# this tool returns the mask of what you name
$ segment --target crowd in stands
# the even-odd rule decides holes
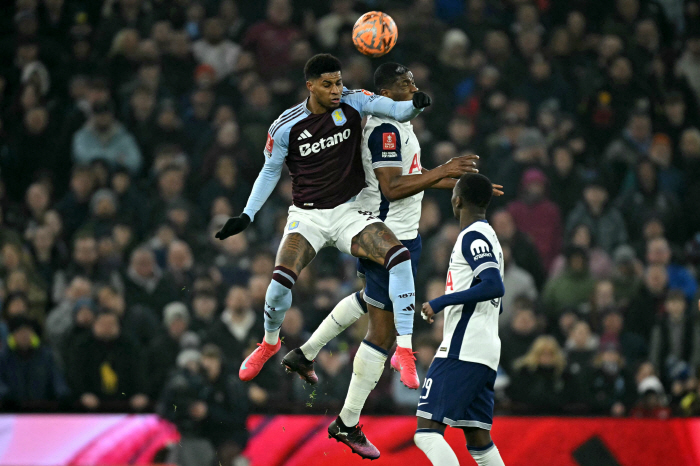
[[[286,174],[247,232],[219,242],[213,235],[230,216],[240,214],[261,165],[268,127],[283,110],[307,98],[302,66],[315,52],[330,52],[342,59],[345,86],[373,90],[373,68],[385,61],[397,61],[411,68],[418,86],[433,97],[433,105],[412,123],[421,145],[422,165],[430,169],[460,154],[479,153],[479,170],[504,187],[505,195],[494,199],[488,217],[504,249],[506,294],[500,319],[502,351],[497,387],[497,413],[658,417],[700,415],[700,317],[698,289],[700,258],[700,3],[696,1],[632,0],[413,0],[293,0],[17,0],[0,14],[0,410],[154,411],[175,422],[183,433],[208,438],[222,459],[237,457],[247,438],[242,423],[249,412],[335,413],[342,404],[351,375],[353,355],[366,331],[366,318],[327,346],[315,361],[321,384],[314,390],[289,376],[273,360],[251,384],[238,381],[236,370],[263,336],[263,302],[291,198],[291,181]],[[282,329],[284,353],[300,345],[341,298],[360,288],[353,258],[327,248],[299,277]],[[449,256],[460,229],[452,216],[448,191],[427,191],[420,226],[424,249],[417,279],[417,304],[442,295]],[[383,10],[395,19],[400,39],[391,54],[373,61],[354,50],[350,33],[355,20],[367,10]],[[368,402],[365,413],[414,413],[417,397],[387,369]],[[414,337],[420,377],[424,376],[443,333],[440,315],[431,327],[417,316]]]

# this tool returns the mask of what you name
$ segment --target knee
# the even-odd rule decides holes
[[[465,431],[465,435],[468,445],[474,447],[483,447],[489,445],[492,441],[490,436],[490,432],[487,430],[477,428],[473,428],[473,430]]]
[[[276,303],[284,300],[287,296],[291,294],[291,290],[278,282],[273,279],[268,287],[266,294],[266,300],[270,303]]]

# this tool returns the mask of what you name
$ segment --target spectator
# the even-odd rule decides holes
[[[45,333],[47,341],[54,349],[63,348],[65,343],[65,338],[70,330],[73,323],[73,319],[74,307],[78,300],[85,298],[89,298],[92,294],[92,283],[88,278],[81,276],[77,276],[72,279],[64,294],[60,298],[59,304],[50,311],[45,322]]]
[[[693,335],[693,323],[690,315],[687,311],[687,302],[682,290],[670,289],[663,304],[664,312],[652,329],[651,333],[650,352],[649,359],[655,367],[659,368],[662,380],[670,386],[671,375],[680,364],[687,365],[692,355]]]
[[[128,402],[130,408],[137,411],[143,410],[149,402],[148,398],[144,393],[145,374],[143,370],[143,359],[139,345],[128,336],[122,334],[118,316],[110,312],[102,312],[95,317],[91,333],[75,343],[75,352],[67,369],[74,394],[78,397],[81,407],[88,410],[95,410],[111,402]]]
[[[130,260],[129,266],[124,277],[125,295],[128,305],[140,304],[145,306],[157,313],[161,312],[166,304],[175,300],[175,296],[169,284],[163,280],[163,273],[156,263],[155,256],[151,250],[145,247],[139,247],[132,252]]]
[[[525,298],[519,298],[516,303],[516,308],[514,312],[508,328],[503,331],[501,358],[500,364],[508,374],[512,374],[512,365],[515,360],[525,355],[536,339],[541,333],[534,309],[534,302]]]
[[[158,337],[160,330],[157,319],[154,312],[150,309],[140,304],[127,305],[123,292],[111,285],[103,285],[98,288],[97,293],[98,304],[103,310],[107,310],[116,314],[120,319],[120,324],[124,334],[133,338],[144,348],[148,346],[154,338]]]
[[[206,331],[214,324],[218,309],[218,301],[216,296],[211,290],[196,291],[192,299],[192,309],[193,313],[189,328],[201,337],[205,335]]]
[[[563,217],[568,218],[570,213],[578,203],[584,187],[583,178],[576,164],[572,150],[565,145],[561,144],[552,148],[550,152],[551,153],[552,165],[548,176],[550,183],[549,189],[552,200],[557,203],[561,211]]]
[[[499,328],[503,330],[508,327],[514,313],[514,302],[519,298],[525,297],[531,300],[536,300],[538,296],[538,292],[532,275],[515,263],[512,257],[512,249],[510,245],[506,243],[501,245],[503,253],[504,272],[503,281],[506,290],[501,302],[502,306],[502,311],[499,317]]]
[[[5,410],[15,408],[24,409],[38,406],[42,406],[41,402],[52,401],[63,401],[68,397],[69,391],[63,376],[56,363],[50,349],[42,343],[39,337],[41,333],[41,328],[36,320],[23,316],[16,316],[9,319],[9,329],[10,335],[0,354],[0,400]]]
[[[630,416],[637,418],[649,418],[666,419],[670,417],[670,410],[666,405],[666,398],[663,386],[656,376],[650,376],[645,378],[638,384],[637,389],[640,398],[635,406],[630,412]]]
[[[575,226],[568,234],[570,245],[582,248],[586,251],[589,259],[588,263],[590,272],[592,276],[599,279],[609,277],[612,272],[612,262],[606,251],[599,247],[595,242],[589,224],[582,223]],[[565,269],[566,259],[564,254],[560,254],[553,263],[550,273],[551,278],[557,277]]]
[[[655,215],[662,221],[665,231],[669,232],[671,239],[681,237],[683,230],[681,209],[677,200],[671,195],[658,190],[658,181],[656,167],[651,161],[644,159],[636,165],[636,178],[638,188],[624,192],[618,200],[618,206],[624,217],[632,240],[638,240],[644,220],[651,215]]]
[[[195,42],[192,48],[195,59],[200,63],[204,63],[213,67],[216,73],[216,80],[221,81],[234,71],[241,52],[241,47],[230,40],[226,38],[222,22],[219,18],[213,17],[205,20],[203,31],[203,38]]]
[[[562,228],[559,208],[546,197],[547,178],[541,170],[533,168],[528,170],[523,174],[522,183],[522,193],[521,198],[509,204],[508,209],[516,223],[517,228],[530,236],[538,249],[544,267],[548,270],[561,247]]]
[[[606,149],[605,153],[606,163],[609,165],[613,179],[619,180],[623,178],[626,171],[630,168],[635,167],[642,158],[648,155],[652,140],[652,123],[649,114],[637,112],[631,115],[625,129],[622,133],[621,137],[613,141]],[[618,193],[613,190],[613,194]]]
[[[553,414],[561,412],[566,401],[565,382],[563,376],[566,365],[565,355],[554,338],[544,334],[535,340],[527,354],[516,360],[513,365],[515,371],[511,378],[512,382],[509,388],[508,393],[513,403],[513,409],[520,413],[532,412]]]
[[[87,164],[94,160],[103,158],[112,166],[122,165],[126,167],[134,174],[138,174],[142,165],[142,155],[133,137],[114,116],[114,108],[112,102],[106,101],[93,104],[91,119],[74,135],[72,150],[73,158],[77,164]]]
[[[600,179],[593,179],[587,182],[583,194],[583,201],[578,203],[567,219],[566,229],[569,234],[579,225],[584,224],[589,228],[589,232],[593,242],[597,244],[608,254],[612,254],[615,248],[627,242],[627,233],[623,217],[616,208],[608,203],[609,198],[607,189]]]
[[[167,461],[171,463],[186,466],[193,466],[213,463],[215,458],[214,448],[210,441],[203,436],[203,420],[207,413],[207,406],[203,399],[205,388],[205,378],[202,373],[201,360],[201,354],[198,350],[189,349],[181,351],[177,358],[177,369],[169,378],[158,404],[158,410],[159,414],[176,425],[182,437],[177,446],[172,449]]]
[[[639,363],[648,357],[648,348],[643,338],[636,334],[625,330],[624,319],[623,313],[616,309],[612,308],[603,314],[601,322],[601,330],[600,343],[601,347],[611,346],[619,349],[619,351],[629,367],[634,367]]]
[[[631,246],[624,245],[617,248],[614,253],[613,258],[615,268],[612,275],[612,278],[615,289],[615,295],[618,299],[620,305],[626,308],[629,303],[637,294],[642,284],[643,266],[640,261],[636,258],[635,251]]]
[[[672,142],[666,134],[658,133],[654,137],[649,152],[649,158],[657,167],[659,183],[659,189],[664,192],[671,194],[680,200],[685,190],[684,181],[684,176],[681,170],[673,165],[673,153]]]
[[[220,348],[228,360],[235,364],[242,361],[245,349],[262,337],[262,322],[250,306],[250,299],[246,289],[238,286],[234,286],[229,289],[225,302],[226,306],[220,318],[210,329],[206,339]]]
[[[685,173],[687,186],[687,191],[684,197],[684,210],[689,223],[690,232],[695,232],[700,231],[700,222],[694,214],[695,212],[694,208],[700,200],[700,131],[696,128],[691,128],[683,131],[680,141],[680,151],[682,158],[682,164]]]
[[[566,308],[579,306],[588,301],[594,289],[595,281],[588,269],[588,259],[585,250],[579,247],[572,246],[566,249],[566,266],[564,272],[559,276],[550,280],[545,287],[542,298],[543,304],[550,320],[555,320]]]
[[[668,287],[682,290],[688,302],[693,299],[698,289],[698,285],[694,277],[684,267],[671,263],[671,249],[666,238],[658,238],[652,240],[647,243],[647,252],[646,256],[648,265],[660,265],[666,267],[668,278]]]
[[[245,36],[243,45],[245,49],[252,51],[255,55],[258,70],[261,76],[266,79],[272,79],[275,75],[285,72],[289,64],[289,51],[292,43],[300,36],[300,32],[290,22],[293,13],[292,4],[289,0],[268,0],[267,6],[266,20],[253,24],[248,30]]]
[[[163,389],[170,373],[175,368],[177,357],[181,350],[181,342],[183,335],[188,329],[190,318],[188,309],[183,303],[174,302],[167,305],[163,312],[163,323],[166,331],[149,343],[147,360],[149,379],[148,394],[153,397],[159,395]]]
[[[546,278],[546,273],[544,269],[538,252],[531,239],[524,233],[518,229],[513,217],[509,211],[505,210],[501,210],[495,212],[491,218],[490,222],[494,229],[500,242],[510,244],[515,264],[522,264],[522,267],[532,275],[538,288],[541,289]]]
[[[70,184],[70,191],[56,205],[56,210],[60,215],[65,233],[66,237],[69,238],[79,229],[89,216],[89,205],[91,197],[95,184],[94,176],[92,170],[88,167],[79,165],[74,167],[71,175]]]
[[[677,76],[684,76],[692,87],[698,107],[700,107],[700,84],[698,84],[700,73],[700,30],[696,27],[689,30],[689,34],[685,41],[685,45],[683,53],[676,63],[675,71]]]
[[[665,266],[658,265],[649,265],[645,270],[643,287],[631,302],[626,315],[626,330],[637,333],[643,337],[647,343],[650,341],[651,330],[657,318],[664,314],[663,306],[668,289],[668,274]]]
[[[614,344],[601,345],[601,350],[596,357],[594,363],[595,371],[592,376],[590,407],[592,412],[603,415],[622,416],[626,414],[629,409],[634,398],[634,383],[628,371],[624,360]]]
[[[238,377],[225,362],[221,351],[217,346],[210,344],[203,347],[201,363],[203,367],[206,386],[204,399],[201,404],[197,404],[191,407],[191,414],[202,419],[202,424],[203,435],[211,441],[215,449],[218,461],[222,464],[234,464],[242,459],[241,454],[246,446],[249,434],[245,427],[248,414],[248,405],[245,387]]]

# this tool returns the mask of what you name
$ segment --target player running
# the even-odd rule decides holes
[[[346,253],[376,262],[385,268],[390,278],[390,296],[395,309],[396,327],[399,333],[398,344],[410,352],[415,294],[409,251],[381,221],[364,210],[356,197],[366,185],[360,150],[362,118],[368,114],[387,116],[403,122],[414,117],[430,104],[430,98],[424,93],[414,93],[412,101],[398,102],[364,91],[350,91],[343,88],[340,60],[328,54],[320,54],[311,58],[305,65],[306,84],[310,94],[307,100],[284,112],[270,127],[265,148],[266,162],[254,185],[243,214],[228,220],[216,237],[222,240],[246,229],[278,183],[284,162],[288,167],[293,181],[293,205],[289,209],[288,221],[276,259],[272,280],[266,292],[264,311],[265,339],[253,353],[244,360],[239,371],[240,380],[248,381],[257,376],[265,362],[280,350],[279,331],[286,312],[292,304],[291,290],[299,274],[324,246],[333,246]],[[415,361],[402,361],[410,371]]]
[[[457,178],[466,172],[477,172],[473,161],[477,159],[476,155],[456,158],[430,171],[421,167],[419,143],[409,122],[401,123],[387,117],[368,117],[363,136],[362,155],[368,187],[364,189],[357,199],[384,222],[410,252],[414,278],[421,251],[421,240],[418,230],[423,192],[427,188],[453,189]],[[389,276],[384,268],[371,261],[358,259],[358,273],[366,279],[364,291],[355,293],[341,300],[306,343],[284,356],[283,363],[289,370],[299,373],[303,379],[312,384],[318,381],[312,362],[322,347],[357,320],[369,309],[370,324],[367,335],[356,353],[349,390],[341,413],[328,429],[330,436],[346,444],[356,453],[364,458],[378,458],[380,453],[366,438],[358,425],[361,410],[370,392],[376,385],[383,371],[388,354],[395,341],[395,330],[392,304],[389,292]],[[410,101],[417,90],[411,70],[397,63],[385,63],[378,67],[374,76],[375,92],[396,101]],[[402,370],[401,381],[410,388],[418,389],[420,385],[416,371]],[[399,347],[391,364],[400,371],[402,360],[415,358],[410,350]]]
[[[446,294],[422,305],[423,319],[433,323],[435,313],[445,310],[443,338],[425,379],[417,410],[418,422],[414,439],[417,446],[426,454],[434,466],[460,466],[457,457],[443,437],[446,426],[459,427],[464,431],[469,452],[479,466],[504,466],[504,462],[490,436],[494,403],[494,383],[500,356],[500,340],[498,334],[498,320],[504,288],[502,279],[504,270],[501,246],[494,231],[484,218],[492,196],[492,183],[482,174],[466,174],[459,179],[453,191],[452,200],[453,212],[458,219],[462,230],[452,251],[446,282]]]

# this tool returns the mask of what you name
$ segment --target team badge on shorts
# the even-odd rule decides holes
[[[292,230],[296,229],[299,225],[299,221],[293,221],[289,223],[288,230]]]
[[[334,122],[336,126],[340,126],[344,125],[347,121],[347,119],[342,110],[343,109],[337,109],[332,112],[332,117]]]

